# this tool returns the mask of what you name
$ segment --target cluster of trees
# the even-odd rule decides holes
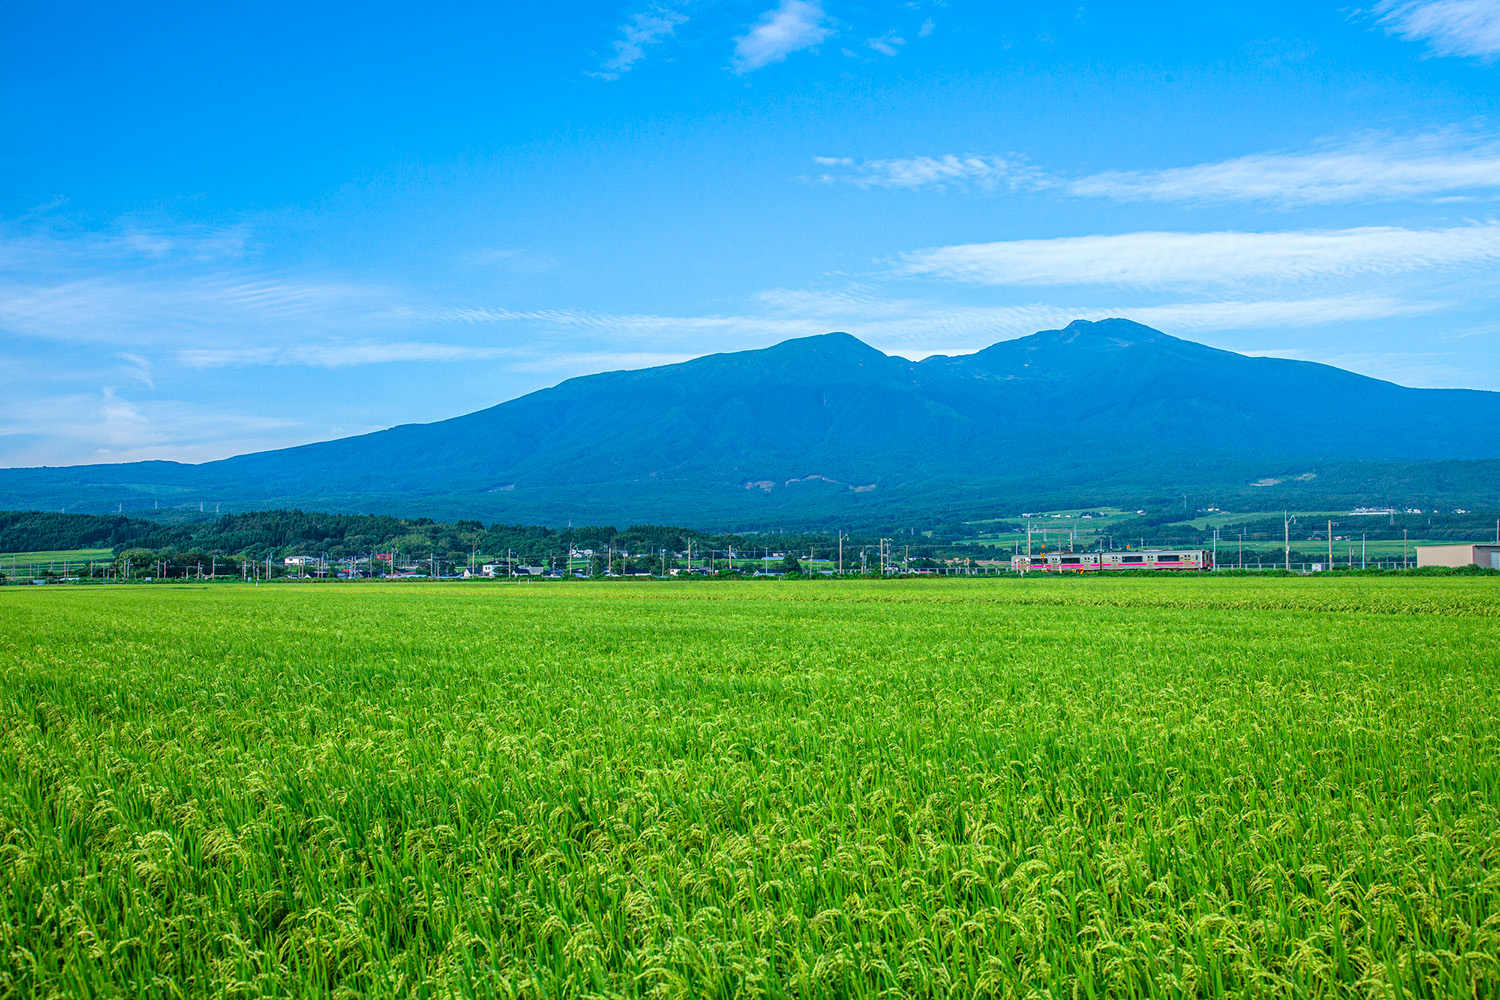
[[[837,547],[837,532],[712,533],[665,525],[547,527],[539,525],[484,524],[474,519],[440,523],[428,518],[273,510],[234,514],[188,523],[169,523],[117,515],[0,512],[0,551],[16,552],[107,548],[128,557],[137,575],[194,576],[198,571],[245,575],[245,561],[261,569],[270,558],[274,575],[284,555],[314,556],[332,563],[392,552],[408,562],[437,564],[440,571],[483,561],[506,560],[525,565],[636,573],[661,571],[663,551],[670,557],[692,547],[697,564],[715,551],[721,559],[731,546],[739,559],[761,559],[768,553],[786,553],[778,568],[788,572],[811,556],[832,558]],[[1450,511],[1335,517],[1334,535],[1378,540],[1404,537],[1456,541],[1482,541],[1495,537],[1495,511]],[[934,566],[941,557],[974,554],[962,543],[982,529],[971,524],[945,524],[924,533],[893,526],[882,531],[844,535],[845,569],[858,568],[862,548],[874,552],[882,536],[913,566]],[[1117,543],[1145,536],[1154,546],[1210,547],[1214,531],[1180,503],[1174,508],[1162,506],[1112,526]],[[1284,534],[1280,514],[1236,524],[1220,534],[1220,549],[1233,544],[1243,530],[1246,542],[1280,543]],[[1294,547],[1320,554],[1326,541],[1326,517],[1293,516],[1291,538]],[[1024,523],[989,524],[983,530],[1024,531]],[[593,552],[592,563],[574,553]]]
[[[440,523],[428,518],[405,519],[388,516],[275,510],[232,514],[201,522],[172,524],[122,516],[0,511],[0,552],[109,548],[126,557],[139,576],[145,566],[172,577],[195,574],[198,564],[239,575],[244,560],[257,564],[303,554],[333,561],[390,553],[414,560],[430,559],[450,565],[509,558],[519,564],[583,567],[572,553],[591,549],[598,563],[625,572],[648,572],[661,567],[660,555],[685,552],[691,544],[696,559],[732,548],[740,559],[771,553],[788,553],[783,569],[799,556],[831,557],[838,545],[835,533],[787,533],[769,534],[711,533],[664,525],[551,527],[531,525],[484,524],[474,519]],[[878,545],[878,535],[845,535],[846,563],[857,566],[859,547]],[[931,559],[934,554],[931,538],[903,534],[915,556]]]
[[[142,533],[160,527],[151,522],[136,520],[123,516],[108,516],[35,512],[0,512],[0,552],[43,551],[95,548],[116,548],[135,543]]]

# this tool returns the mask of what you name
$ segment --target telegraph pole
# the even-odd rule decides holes
[[[1284,537],[1285,571],[1290,572],[1289,526],[1290,524],[1289,512],[1284,511]]]
[[[1331,571],[1333,567],[1333,552],[1331,528],[1331,518],[1327,523],[1328,568]]]

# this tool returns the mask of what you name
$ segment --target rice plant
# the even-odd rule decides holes
[[[671,584],[13,589],[0,591],[0,997],[772,997],[1497,996],[1500,983],[1500,591],[1492,579],[1051,580]]]

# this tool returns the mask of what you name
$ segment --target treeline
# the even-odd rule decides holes
[[[696,553],[734,548],[737,556],[749,557],[767,551],[792,551],[805,556],[810,550],[825,559],[837,548],[836,535],[789,533],[758,535],[701,532],[674,526],[634,525],[622,530],[609,525],[556,528],[534,525],[485,525],[475,519],[438,523],[429,518],[405,519],[381,515],[333,514],[284,509],[225,515],[212,521],[171,525],[122,516],[0,511],[0,551],[16,552],[102,548],[149,551],[178,565],[216,557],[241,557],[257,560],[298,554],[338,559],[384,552],[465,562],[472,557],[504,558],[508,555],[518,561],[554,565],[575,550],[628,552],[635,555],[687,551],[690,541]],[[878,536],[846,536],[845,551],[854,560],[860,547],[878,545]],[[932,556],[931,545],[912,537],[912,556]]]
[[[1355,515],[1348,514],[1325,516],[1307,514],[1291,515],[1288,532],[1281,515],[1236,523],[1220,528],[1220,544],[1243,537],[1246,542],[1282,542],[1288,533],[1292,544],[1327,541],[1328,521],[1332,520],[1332,535],[1344,539],[1364,537],[1370,541],[1411,539],[1482,543],[1496,539],[1496,526],[1500,511],[1438,512]],[[1192,547],[1207,547],[1214,537],[1213,528],[1194,525],[1182,512],[1160,512],[1136,517],[1115,529],[1123,541],[1142,535],[1153,545]]]
[[[119,548],[136,544],[138,539],[158,530],[160,526],[151,522],[118,516],[32,512],[0,512],[0,552],[17,552],[104,548]]]

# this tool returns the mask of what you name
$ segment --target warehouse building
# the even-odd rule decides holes
[[[1500,570],[1500,545],[1490,544],[1463,544],[1459,545],[1416,545],[1418,567],[1460,567],[1473,565],[1488,569]]]

